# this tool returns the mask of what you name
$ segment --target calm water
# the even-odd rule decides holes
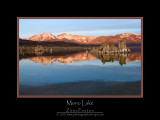
[[[113,55],[94,55],[89,53],[83,52],[79,52],[70,54],[62,55],[46,55],[27,57],[21,57],[19,64],[19,79],[20,95],[140,95],[141,77],[141,55],[140,51],[135,51],[129,54]]]

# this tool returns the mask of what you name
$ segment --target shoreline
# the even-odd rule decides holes
[[[20,95],[140,95],[141,91],[141,81],[129,82],[112,82],[94,81],[84,81],[80,82],[72,82],[68,83],[54,84],[39,86],[33,87],[35,86],[30,86],[20,85]],[[88,89],[89,88],[91,89]]]

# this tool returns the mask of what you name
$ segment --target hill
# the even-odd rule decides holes
[[[20,39],[19,42],[19,46],[32,46],[33,47],[38,45],[50,47],[60,47],[65,46],[63,47],[72,46],[80,46],[77,44],[73,43],[69,43],[62,41],[51,41],[41,42],[43,41],[37,42],[39,41],[24,40]]]

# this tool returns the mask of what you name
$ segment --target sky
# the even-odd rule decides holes
[[[56,36],[57,35],[64,33],[66,33],[76,35],[92,36],[96,37],[101,36],[106,36],[119,34],[124,33],[132,33],[130,32],[137,33],[141,33],[141,19],[19,19],[19,38],[21,38],[25,39],[37,34],[48,33],[50,33]]]

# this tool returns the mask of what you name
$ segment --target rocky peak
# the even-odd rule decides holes
[[[129,37],[133,36],[137,37],[135,36],[140,37],[141,35],[142,34],[130,33],[124,33],[116,35],[117,36],[119,36],[121,38]]]
[[[56,36],[58,37],[56,38],[62,39],[66,39],[74,41],[74,42],[87,43],[93,40],[94,39],[96,38],[93,36],[87,36],[79,35],[75,35],[64,33]]]
[[[50,33],[42,33],[44,34],[35,35],[27,39],[27,40],[40,41],[45,41],[55,39],[56,37]]]
[[[72,34],[62,33],[62,34],[60,34],[60,35],[71,35]],[[59,36],[59,35],[58,36]]]

